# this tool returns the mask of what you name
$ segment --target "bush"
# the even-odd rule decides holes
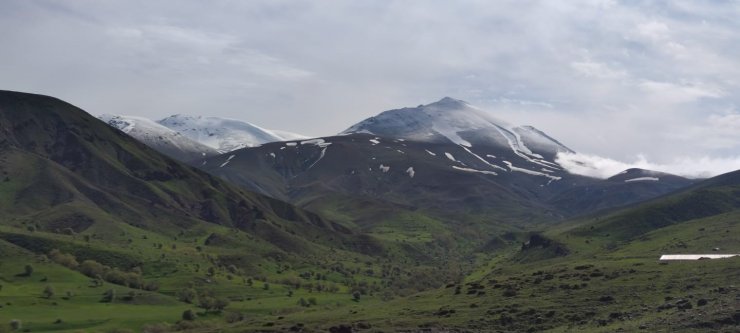
[[[300,298],[298,302],[296,303],[299,305],[303,307],[308,307],[309,305],[307,301],[304,298]]]
[[[193,311],[189,309],[185,311],[184,311],[182,315],[182,319],[188,321],[192,321],[196,319],[197,317],[197,316],[194,311]]]
[[[218,311],[222,311],[223,310],[229,305],[229,301],[227,299],[223,298],[217,298],[215,301],[214,306],[213,308]]]
[[[103,293],[103,297],[101,301],[106,303],[110,303],[114,302],[116,297],[116,293],[114,289],[110,289]]]
[[[63,253],[57,249],[55,249],[49,252],[49,258],[53,261],[59,264],[68,268],[75,269],[79,266],[79,264],[74,256],[70,254]]]
[[[47,285],[42,292],[42,295],[43,297],[48,299],[54,296],[55,292],[52,286],[48,285]]]
[[[154,281],[149,281],[142,286],[143,289],[149,291],[155,291],[159,290],[159,286],[158,282]]]
[[[225,320],[226,322],[231,324],[239,322],[244,320],[245,318],[243,314],[238,312],[227,312],[225,315]]]
[[[197,294],[195,290],[191,288],[188,288],[183,290],[178,293],[178,299],[183,302],[192,304],[196,299],[197,298]]]
[[[83,274],[89,277],[103,276],[106,273],[104,272],[110,268],[93,260],[85,260],[79,265],[78,270]]]

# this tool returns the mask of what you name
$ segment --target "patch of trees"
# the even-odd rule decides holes
[[[206,312],[210,311],[219,312],[224,310],[229,304],[229,302],[226,298],[218,297],[211,291],[203,291],[199,292],[192,288],[187,288],[180,291],[177,295],[180,301],[191,304],[196,304],[200,308],[206,310]]]
[[[226,299],[221,297],[217,297],[212,291],[202,291],[198,296],[198,306],[206,311],[211,311],[218,312],[222,311],[229,305],[229,301]]]
[[[64,253],[56,249],[49,252],[49,258],[56,263],[71,269],[74,269],[96,281],[96,285],[101,285],[100,281],[105,281],[115,284],[133,288],[151,291],[155,291],[159,289],[158,283],[154,281],[143,281],[141,270],[137,267],[129,271],[124,271],[99,263],[94,260],[85,260],[81,263],[78,263],[77,259],[71,254]]]

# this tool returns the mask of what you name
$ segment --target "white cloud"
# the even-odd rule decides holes
[[[720,98],[724,93],[718,88],[710,87],[700,84],[681,84],[666,82],[660,82],[647,80],[638,84],[639,88],[648,94],[650,98],[670,104],[683,103],[695,101],[701,98]]]
[[[651,162],[643,155],[638,155],[632,162],[625,162],[599,156],[586,154],[559,153],[555,160],[570,173],[597,178],[608,178],[630,168],[638,168],[669,173],[691,178],[706,178],[733,171],[740,170],[740,156],[723,158],[703,157],[683,157],[677,158],[667,163],[659,163]]]
[[[665,23],[661,22],[654,21],[651,21],[638,24],[636,28],[638,34],[652,40],[656,41],[666,39],[670,34],[670,29]]]
[[[508,121],[534,125],[578,151],[625,160],[639,149],[657,163],[670,163],[676,156],[717,157],[740,155],[740,141],[725,110],[740,104],[740,76],[740,6],[735,2],[631,2],[608,0],[548,1],[391,1],[307,1],[267,0],[207,2],[192,0],[69,1],[63,2],[11,0],[0,1],[0,63],[0,88],[57,95],[94,113],[136,114],[157,119],[173,113],[205,114],[242,119],[264,126],[312,135],[330,135],[383,110],[430,102],[449,95],[486,108]]]
[[[627,73],[622,70],[614,69],[609,66],[605,64],[591,61],[584,61],[580,62],[574,62],[569,65],[579,73],[585,76],[590,77],[600,78],[607,79],[614,79],[623,78],[627,77]]]

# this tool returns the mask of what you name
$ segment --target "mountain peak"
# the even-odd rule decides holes
[[[572,152],[567,147],[533,127],[515,127],[491,114],[464,101],[449,97],[444,97],[439,101],[413,108],[405,108],[386,111],[354,125],[340,134],[364,133],[393,138],[401,138],[409,140],[427,142],[450,142],[468,147],[473,145],[509,147],[514,150],[526,154],[534,153],[526,145],[530,145],[538,151],[535,155],[553,155],[561,151]]]
[[[283,131],[272,131],[244,121],[233,119],[208,116],[176,114],[158,121],[158,123],[179,133],[189,138],[219,151],[223,153],[247,147],[251,147],[258,146],[265,143],[306,138],[305,136]]]
[[[466,102],[462,100],[457,99],[446,96],[447,97],[444,97],[438,101],[427,105],[425,106],[436,106],[453,107],[457,108],[469,106],[470,105]]]

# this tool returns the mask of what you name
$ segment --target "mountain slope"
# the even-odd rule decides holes
[[[115,130],[72,105],[50,97],[5,91],[0,93],[0,166],[4,179],[0,201],[0,210],[3,215],[2,223],[34,222],[42,231],[57,232],[68,228],[77,233],[93,228],[122,223],[150,230],[169,233],[184,228],[191,228],[207,223],[237,228],[250,232],[269,226],[259,221],[301,229],[305,235],[320,231],[333,230],[331,224],[317,216],[276,200],[235,188],[218,179],[159,154],[120,131]],[[286,238],[295,244],[307,243],[299,237],[291,235]],[[287,243],[278,245],[293,246]]]
[[[177,132],[148,119],[139,117],[114,115],[100,115],[98,118],[110,125],[135,138],[139,141],[154,149],[179,161],[188,161],[211,156],[217,155],[218,151],[215,149],[188,138]]]
[[[640,169],[628,169],[605,180],[576,186],[557,194],[552,198],[548,202],[574,214],[589,212],[615,207],[620,207],[663,195],[687,187],[697,181],[674,175],[655,171]]]
[[[387,111],[359,123],[338,136],[299,141],[266,144],[259,147],[239,150],[201,161],[193,165],[244,187],[317,211],[336,210],[329,208],[326,202],[334,202],[338,197],[359,202],[384,203],[415,211],[421,211],[453,221],[475,221],[489,227],[493,225],[522,225],[534,223],[551,223],[567,217],[636,202],[669,192],[691,182],[662,182],[620,185],[617,181],[601,180],[570,174],[555,162],[558,152],[572,152],[566,146],[533,127],[513,127],[481,110],[459,100],[445,98],[437,102],[417,107]],[[378,221],[372,214],[366,218],[355,219]],[[599,193],[600,197],[590,201],[591,193]]]
[[[222,153],[229,152],[241,148],[258,146],[265,143],[290,140],[303,139],[307,137],[284,131],[278,131],[268,130],[249,123],[237,120],[214,117],[193,116],[181,115],[178,114],[159,120],[158,123],[187,137],[195,141],[210,147]]]
[[[706,218],[740,210],[740,170],[705,180],[666,196],[647,201],[643,203],[612,212],[605,216],[601,216],[597,221],[588,220],[581,226],[575,227],[568,232],[578,235],[591,236],[597,238],[609,237],[615,240],[631,240],[640,235],[662,228],[687,221]]]
[[[571,150],[542,132],[531,126],[524,126],[514,127],[484,111],[463,101],[446,97],[437,102],[412,108],[406,108],[387,111],[356,124],[346,130],[341,134],[366,133],[391,138],[427,142],[449,142],[468,147],[475,145],[510,147],[517,152],[528,155],[532,154],[529,145],[540,153],[534,156],[544,153],[550,157],[559,152],[572,152]]]

